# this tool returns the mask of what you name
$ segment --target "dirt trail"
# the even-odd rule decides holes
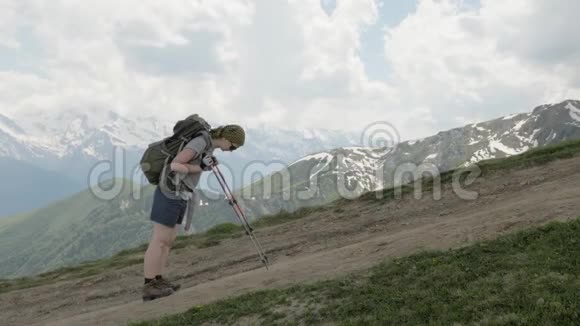
[[[420,199],[408,198],[387,203],[358,201],[290,223],[259,230],[257,233],[273,264],[269,272],[261,268],[250,242],[245,237],[228,240],[216,247],[204,249],[185,248],[176,252],[171,258],[170,278],[179,280],[185,288],[170,297],[145,304],[139,300],[142,278],[140,265],[80,280],[60,283],[0,295],[0,319],[4,325],[122,325],[129,321],[157,318],[165,314],[183,312],[193,306],[258,289],[279,287],[329,278],[370,267],[384,259],[406,255],[422,249],[459,247],[476,240],[493,238],[502,233],[545,223],[554,220],[567,220],[580,216],[580,158],[553,162],[544,166],[512,172],[501,172],[492,176],[476,180],[468,189],[479,192],[478,200],[466,201],[458,198],[448,186],[444,186],[441,200],[433,200],[431,194]]]

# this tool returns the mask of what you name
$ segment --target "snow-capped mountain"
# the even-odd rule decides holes
[[[358,195],[376,187],[376,185],[382,185],[382,180],[378,180],[374,172],[381,167],[385,156],[391,150],[383,148],[345,147],[309,155],[294,162],[286,168],[271,175],[266,178],[240,190],[240,197],[244,199],[255,198],[268,200],[272,197],[280,196],[291,202],[295,200],[302,201],[308,201],[317,197],[331,199],[337,191],[337,181],[343,186],[343,192],[353,191]]]
[[[168,134],[170,126],[170,122],[161,122],[151,118],[139,118],[132,120],[123,117],[112,111],[78,111],[72,110],[55,113],[39,111],[22,113],[15,117],[10,118],[0,114],[0,132],[4,132],[0,144],[0,155],[23,160],[32,160],[38,158],[58,158],[62,159],[80,154],[88,158],[103,159],[110,157],[108,145],[120,147],[126,149],[146,147],[149,143]]]
[[[175,121],[162,121],[152,117],[126,118],[112,111],[77,111],[73,109],[59,113],[43,112],[33,112],[23,113],[15,117],[10,117],[0,114],[0,157],[29,161],[33,164],[35,160],[41,159],[43,167],[58,170],[70,159],[91,161],[108,160],[112,158],[115,147],[141,154],[147,145],[170,135]],[[341,146],[356,145],[357,137],[353,134],[329,130],[285,130],[262,127],[247,130],[248,146],[238,153],[231,153],[235,156],[240,155],[239,159],[250,158],[254,160],[263,158],[288,162],[304,156],[308,153]]]
[[[461,166],[466,166],[483,160],[506,157],[523,153],[530,149],[546,145],[554,144],[566,140],[580,138],[580,101],[569,100],[556,104],[548,104],[537,107],[531,112],[512,115],[443,132],[431,137],[401,144],[392,156],[403,155],[407,156],[417,163],[429,162],[436,165],[442,170],[446,170]]]
[[[502,158],[522,153],[530,149],[571,139],[580,139],[580,101],[568,100],[561,103],[542,105],[527,113],[516,114],[492,120],[442,132],[427,138],[402,142],[391,148],[346,147],[309,155],[291,164],[288,168],[244,189],[246,199],[251,192],[251,197],[267,197],[267,201],[253,203],[269,206],[262,209],[273,213],[281,209],[292,210],[300,207],[324,204],[336,198],[352,198],[369,191],[386,188],[408,182],[410,175],[403,172],[408,171],[412,175],[418,169],[431,169],[437,173],[494,158]]]
[[[311,184],[322,179],[331,177],[338,180],[338,184],[342,185],[345,193],[351,191],[358,195],[382,185],[383,180],[374,172],[382,168],[384,159],[392,150],[387,148],[351,147],[344,147],[321,153],[310,155],[293,163],[289,168],[292,175],[296,175],[296,170],[301,169],[308,177],[308,183],[305,183],[302,187],[304,191],[312,191]]]
[[[81,187],[73,191],[80,191],[95,184],[95,173],[100,181],[112,178],[127,178],[138,183],[146,183],[140,172],[138,163],[145,148],[151,143],[171,135],[175,121],[165,121],[150,117],[138,117],[129,119],[114,112],[87,108],[79,109],[75,108],[56,113],[52,112],[26,112],[11,116],[0,114],[0,157],[27,163],[40,168],[62,174],[77,182]],[[357,139],[356,134],[327,130],[283,130],[264,126],[247,130],[247,142],[244,150],[231,153],[216,152],[224,170],[229,170],[227,174],[233,176],[232,187],[237,188],[252,181],[245,180],[241,177],[243,169],[251,162],[261,162],[259,168],[264,175],[274,170],[278,167],[269,163],[276,162],[287,164],[310,153],[337,147],[356,145]],[[53,185],[38,185],[35,189],[39,194],[48,193]],[[201,185],[218,190],[218,186],[213,184],[214,179],[203,179]],[[33,209],[39,207],[33,203],[22,203],[15,206]],[[6,215],[0,207],[0,216]],[[32,184],[35,180],[26,180]]]

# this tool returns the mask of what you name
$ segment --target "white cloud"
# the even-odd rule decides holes
[[[554,44],[578,43],[578,36],[570,37],[568,30],[578,23],[562,20],[551,34],[551,40],[534,39],[536,43],[524,40],[522,28],[542,24],[541,16],[567,17],[565,6],[558,6],[547,12],[544,5],[552,2],[545,0],[527,1],[482,1],[480,10],[460,11],[461,2],[450,0],[422,0],[419,5],[416,13],[388,32],[386,39],[387,58],[394,70],[397,78],[393,84],[403,92],[404,101],[412,107],[424,105],[436,116],[438,126],[450,128],[457,116],[474,118],[478,120],[492,118],[509,112],[526,110],[545,101],[559,101],[567,97],[580,96],[579,88],[570,89],[569,77],[555,73],[555,67],[560,62],[531,63],[534,44],[537,49],[545,47],[546,42]],[[565,64],[568,74],[578,76],[577,67],[569,62]],[[507,49],[507,44],[511,44],[512,48]],[[558,1],[570,3],[574,1]]]
[[[580,96],[580,54],[579,24],[574,15],[580,8],[576,0],[482,0],[480,8],[465,7],[457,0],[421,0],[416,11],[385,33],[385,59],[392,75],[384,81],[369,80],[359,54],[362,29],[376,23],[382,10],[389,10],[389,3],[366,0],[341,0],[330,18],[320,7],[319,1],[290,0],[204,1],[179,0],[167,2],[148,0],[74,2],[68,1],[18,1],[0,0],[0,48],[11,48],[12,57],[0,58],[0,107],[2,111],[57,110],[90,107],[110,108],[124,113],[160,115],[172,119],[197,110],[213,121],[253,124],[267,123],[288,127],[355,128],[379,120],[387,120],[399,129],[404,139],[421,137],[464,123],[530,109],[534,105]],[[6,69],[17,58],[20,65]],[[23,28],[32,37],[22,37]]]

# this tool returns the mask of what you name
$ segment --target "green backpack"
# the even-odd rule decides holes
[[[170,163],[173,158],[178,154],[189,141],[198,136],[203,132],[209,132],[211,126],[202,118],[197,114],[193,114],[185,119],[177,122],[173,129],[173,135],[155,143],[150,144],[144,153],[141,159],[140,164],[141,169],[149,182],[154,185],[158,185],[160,181],[162,171],[166,165]]]

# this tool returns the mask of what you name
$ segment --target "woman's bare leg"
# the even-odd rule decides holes
[[[173,231],[169,240],[169,247],[168,247],[166,252],[163,253],[162,269],[162,273],[157,275],[161,275],[165,272],[165,268],[169,267],[168,266],[168,260],[170,255],[170,251],[177,236],[177,231],[179,226],[181,225],[176,225]]]
[[[168,227],[154,222],[153,233],[150,243],[144,257],[144,272],[145,278],[153,279],[155,276],[163,274],[167,261],[170,249],[176,236],[176,228]]]

